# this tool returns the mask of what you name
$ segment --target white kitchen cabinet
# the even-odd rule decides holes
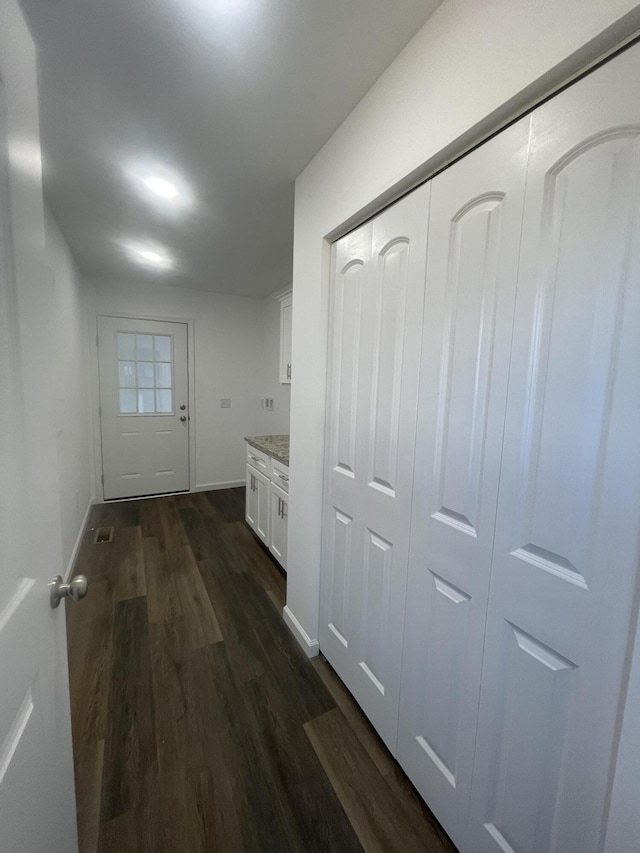
[[[280,296],[280,383],[285,384],[290,384],[291,380],[292,366],[291,362],[292,346],[292,292],[290,291]]]
[[[270,488],[270,514],[269,547],[271,552],[286,572],[287,566],[287,542],[288,520],[288,503],[289,497],[287,492],[275,483],[271,481]]]
[[[289,471],[288,466],[269,454],[247,443],[246,448],[246,499],[245,518],[248,524],[286,571],[287,560],[288,506],[289,497],[288,493]]]
[[[269,544],[269,519],[270,481],[265,474],[248,464],[247,469],[246,508],[245,518],[257,536],[267,545]]]

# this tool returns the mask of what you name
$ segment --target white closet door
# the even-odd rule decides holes
[[[469,804],[485,623],[495,520],[522,217],[530,121],[526,118],[432,180],[432,188],[412,525],[398,748],[398,759],[455,843],[462,845]]]
[[[332,300],[332,332],[329,395],[327,499],[324,530],[321,649],[343,679],[392,752],[396,749],[398,705],[409,537],[429,199],[429,186],[418,189],[368,224],[339,242],[335,251],[335,270]]]
[[[640,503],[640,102],[636,93],[640,72],[640,51],[635,47],[534,112],[502,467],[489,605],[468,850],[477,853],[595,853],[602,850],[604,823],[636,589],[639,557]]]

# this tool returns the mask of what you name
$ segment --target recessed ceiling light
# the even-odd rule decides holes
[[[138,194],[157,211],[168,216],[181,216],[195,205],[192,190],[180,174],[159,159],[140,157],[122,165],[122,171]]]
[[[156,176],[150,176],[143,181],[146,187],[153,192],[163,198],[170,200],[175,198],[178,194],[178,190],[174,184],[164,178]]]
[[[160,251],[142,246],[128,245],[127,247],[132,257],[140,263],[159,269],[171,269],[174,265],[174,260],[168,255]]]

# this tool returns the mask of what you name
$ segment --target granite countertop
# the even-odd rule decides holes
[[[289,464],[289,434],[285,435],[246,436],[245,441],[254,447],[273,457],[278,461],[288,466]]]

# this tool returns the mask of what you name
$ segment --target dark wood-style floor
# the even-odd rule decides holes
[[[311,663],[302,653],[280,617],[285,598],[285,578],[244,523],[244,488],[95,506],[89,527],[115,526],[113,542],[93,544],[95,530],[87,529],[75,570],[89,577],[89,592],[82,604],[67,606],[72,717],[81,853],[289,853],[353,853],[357,851],[441,853],[455,850],[328,664],[320,657]]]

